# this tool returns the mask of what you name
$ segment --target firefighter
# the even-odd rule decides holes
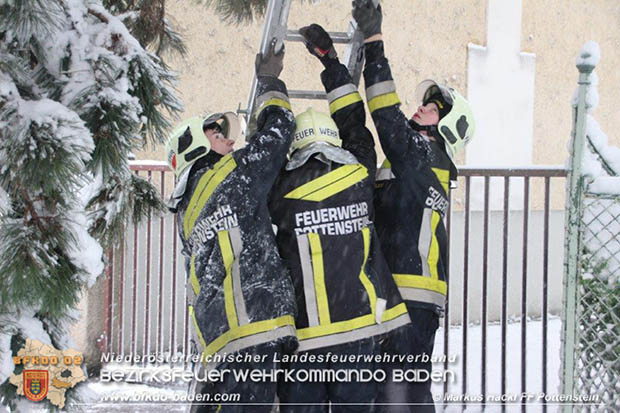
[[[298,115],[290,157],[273,187],[269,204],[272,219],[277,228],[277,242],[280,253],[289,268],[295,289],[298,311],[296,321],[299,343],[298,355],[302,359],[305,352],[316,358],[305,361],[293,361],[286,367],[292,370],[317,369],[324,371],[375,369],[375,362],[363,360],[361,356],[378,354],[380,335],[409,323],[406,307],[399,295],[379,246],[372,223],[374,180],[376,161],[373,136],[365,126],[365,112],[362,100],[346,67],[339,62],[332,40],[321,26],[314,24],[300,30],[310,53],[318,57],[326,69],[320,75],[328,97],[331,116],[311,108]],[[282,382],[278,391],[282,412],[327,412],[331,401],[331,412],[368,411],[376,397],[378,386],[376,381],[362,382],[354,379],[349,382]]]
[[[168,207],[175,213],[189,277],[188,290],[191,295],[189,313],[193,324],[194,339],[203,359],[198,372],[202,377],[205,370],[216,368],[223,370],[248,369],[273,370],[280,353],[293,351],[297,344],[294,324],[295,304],[293,287],[287,271],[278,253],[267,207],[267,195],[285,160],[295,126],[294,117],[290,109],[286,86],[278,77],[283,65],[284,50],[276,52],[274,40],[267,54],[257,56],[256,69],[258,79],[257,116],[257,129],[243,149],[233,151],[233,140],[238,134],[238,121],[233,113],[216,113],[205,118],[197,117],[183,122],[173,133],[167,145],[168,161],[178,180]],[[202,386],[192,391],[204,394],[216,393],[241,394],[241,403],[253,403],[249,405],[221,405],[219,412],[269,412],[276,395],[277,384],[268,380],[253,382],[236,382],[233,374],[228,374],[220,381]],[[216,407],[203,403],[194,403],[192,412],[210,411]],[[251,356],[231,359],[227,355]]]
[[[409,120],[402,112],[388,61],[385,56],[381,32],[381,6],[374,6],[372,0],[353,0],[353,15],[365,37],[365,67],[364,74],[368,107],[377,130],[381,145],[387,158],[377,173],[375,200],[377,232],[388,263],[402,296],[406,301],[412,323],[406,334],[392,336],[386,343],[387,351],[431,356],[433,349],[435,334],[446,300],[448,276],[448,242],[444,219],[448,211],[451,182],[456,182],[457,172],[454,162],[455,155],[473,136],[475,127],[473,114],[467,101],[455,90],[430,80],[420,83],[416,91],[416,97],[421,105]],[[434,411],[429,380],[408,385],[406,391],[399,391],[393,383],[386,387],[380,397],[381,401],[404,403],[422,403],[426,405],[411,406],[412,412]],[[405,367],[429,371],[433,368],[430,360],[421,358],[414,365]]]

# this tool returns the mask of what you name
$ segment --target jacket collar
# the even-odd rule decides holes
[[[287,171],[293,170],[302,166],[313,156],[322,162],[328,165],[334,162],[341,164],[355,164],[359,162],[356,157],[348,151],[339,147],[323,142],[313,142],[294,152],[285,167]]]
[[[173,192],[168,201],[167,206],[171,212],[176,213],[178,205],[182,199],[186,191],[189,178],[198,171],[206,167],[211,168],[224,156],[211,151],[199,159],[182,173],[178,180]]]

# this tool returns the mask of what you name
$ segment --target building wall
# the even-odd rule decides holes
[[[533,114],[532,160],[534,164],[563,164],[568,155],[567,147],[571,130],[571,101],[578,75],[574,62],[583,44],[590,39],[598,42],[601,48],[601,61],[598,68],[600,103],[594,115],[609,136],[611,144],[620,145],[620,135],[615,132],[620,125],[617,109],[620,105],[620,73],[617,69],[620,57],[616,51],[620,46],[620,3],[615,0],[522,0],[520,51],[535,54],[535,84]],[[413,100],[413,92],[418,82],[427,78],[434,78],[447,83],[466,94],[468,89],[468,44],[487,46],[487,12],[490,2],[499,2],[508,0],[436,0],[432,1],[384,0],[384,20],[383,27],[387,55],[390,60],[404,112],[410,115],[418,105]],[[254,58],[262,31],[262,21],[247,25],[232,25],[222,22],[211,10],[193,2],[170,0],[168,4],[169,14],[181,27],[187,41],[188,57],[170,62],[180,76],[179,90],[186,107],[183,117],[209,111],[245,108],[253,73]],[[295,1],[291,8],[289,28],[297,28],[315,21],[332,31],[346,31],[350,17],[350,2],[339,0],[317,0],[310,2]],[[319,73],[322,68],[316,59],[309,56],[302,44],[289,44],[282,77],[290,88],[320,89]],[[159,146],[138,154],[139,159],[163,159],[163,150]],[[300,111],[310,104],[325,108],[325,102],[295,101],[294,110]],[[501,105],[510,101],[511,96],[496,96],[494,104]],[[460,155],[460,163],[465,163],[465,155]]]

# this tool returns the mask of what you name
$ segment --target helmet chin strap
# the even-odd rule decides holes
[[[420,125],[412,119],[409,119],[408,122],[409,124],[412,128],[413,129],[417,131],[424,131],[426,132],[428,136],[432,136],[436,138],[441,138],[437,128],[437,125]]]

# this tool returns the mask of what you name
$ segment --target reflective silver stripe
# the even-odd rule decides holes
[[[289,336],[296,337],[296,330],[294,326],[290,325],[286,325],[261,333],[255,334],[235,340],[229,342],[221,349],[209,358],[220,358],[227,354],[231,354],[253,346],[270,342],[280,338]],[[212,362],[207,364],[206,368],[211,369],[216,368],[220,363]]]
[[[378,96],[397,91],[396,90],[394,80],[388,80],[386,81],[380,82],[366,88],[366,95],[368,101]]]
[[[298,352],[310,350],[323,347],[346,343],[370,337],[388,332],[407,324],[411,321],[408,313],[405,313],[393,319],[380,324],[375,324],[355,330],[303,340],[299,340],[299,345]]]
[[[261,108],[261,107],[264,103],[270,99],[274,98],[283,100],[289,103],[289,99],[287,95],[281,92],[277,91],[270,91],[262,94],[257,98],[256,104],[256,108]]]
[[[375,321],[380,324],[382,321],[382,317],[387,305],[387,301],[385,299],[381,298],[377,298],[376,304],[375,307]]]
[[[392,172],[391,168],[379,168],[376,173],[376,181],[393,179],[396,177],[395,176]]]
[[[423,213],[422,222],[420,228],[418,243],[418,249],[420,256],[422,264],[423,273],[421,274],[424,276],[430,277],[431,275],[428,263],[428,258],[430,246],[432,240],[431,227],[431,222],[432,210],[428,208],[425,208]]]
[[[335,100],[346,95],[357,92],[357,88],[354,84],[349,83],[335,89],[328,93],[327,96],[328,102],[331,103]]]
[[[409,287],[399,287],[399,290],[403,299],[402,300],[423,302],[437,305],[443,308],[445,306],[446,300],[445,296],[440,293],[424,289],[413,288]]]
[[[304,294],[306,305],[306,310],[310,327],[319,326],[318,306],[316,296],[313,272],[309,242],[307,234],[301,234],[297,236],[297,240],[303,278]]]
[[[246,309],[245,301],[243,296],[242,287],[240,276],[239,257],[242,250],[242,241],[239,227],[234,227],[229,230],[229,235],[233,252],[234,259],[232,267],[232,287],[236,312],[239,325],[249,324],[249,320]]]

